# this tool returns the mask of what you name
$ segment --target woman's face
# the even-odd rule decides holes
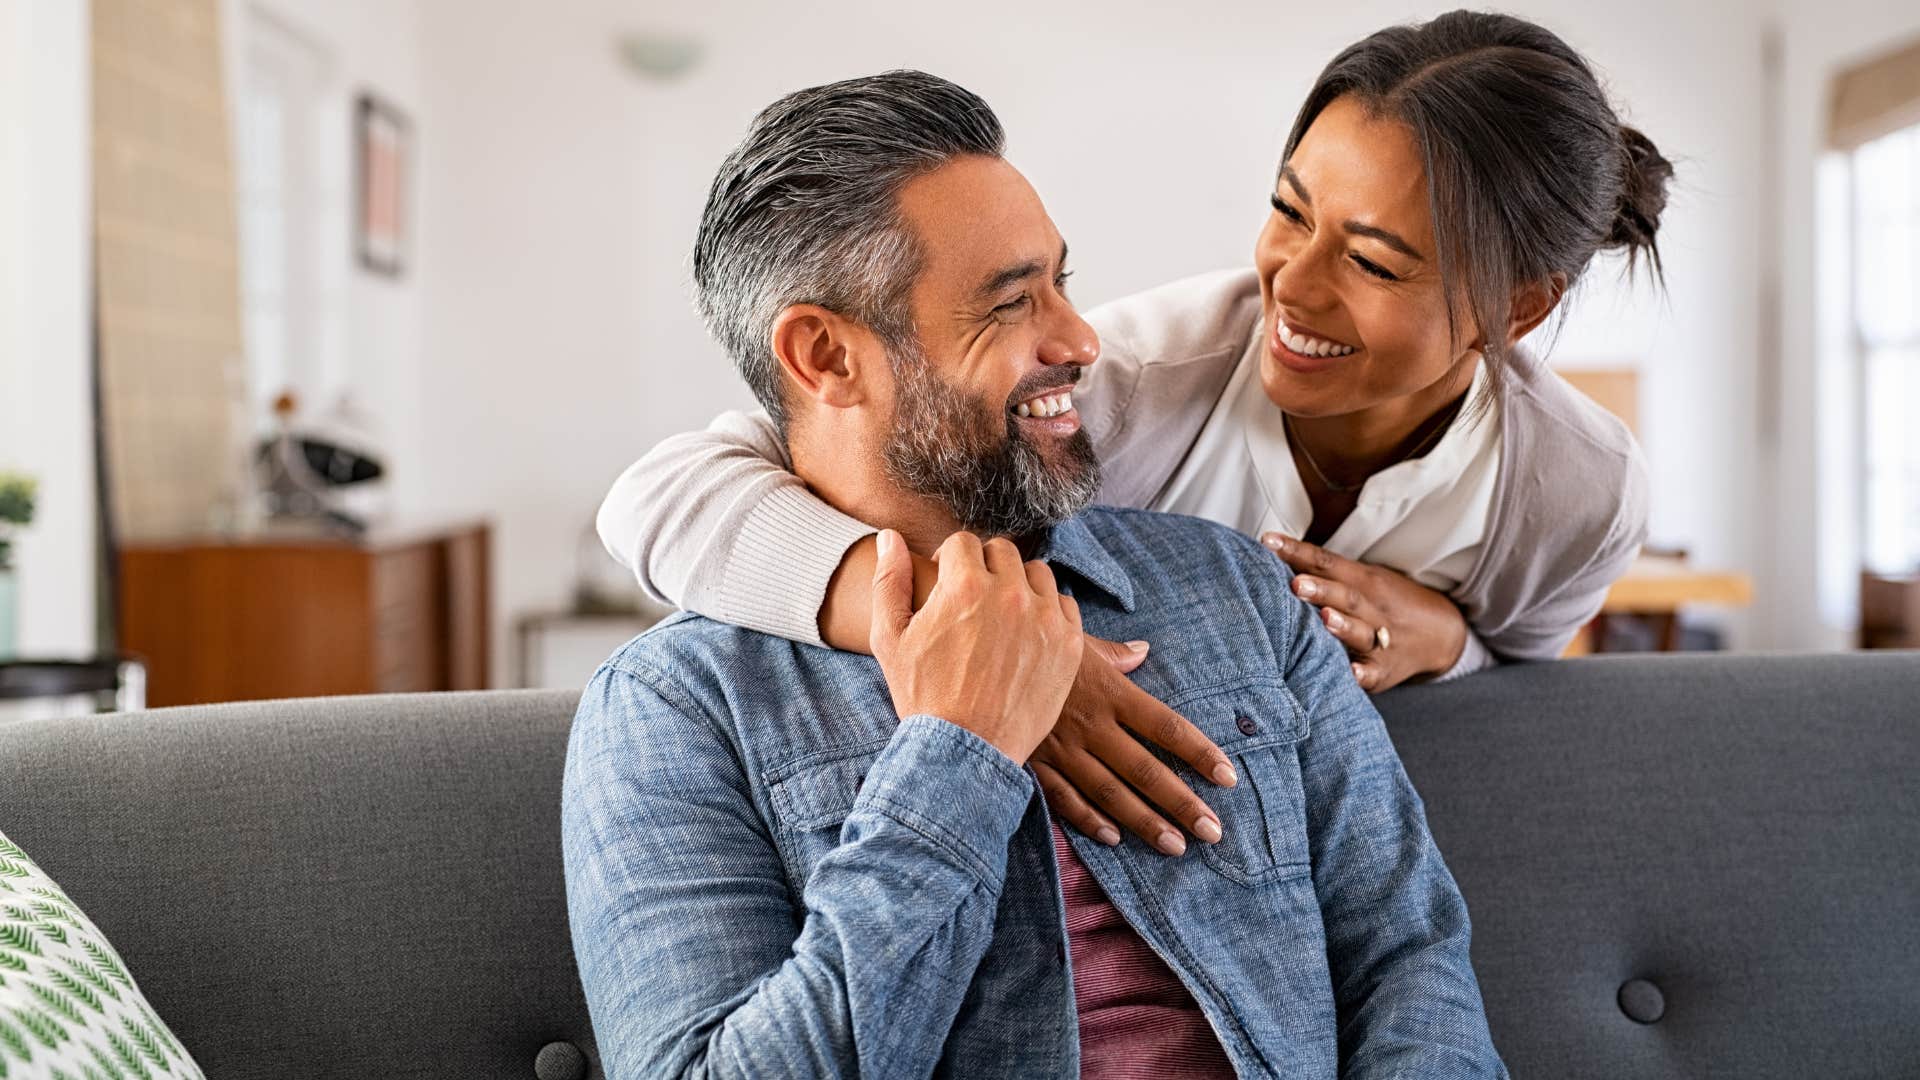
[[[1377,409],[1418,422],[1463,390],[1470,379],[1466,344],[1453,345],[1440,276],[1424,167],[1413,131],[1397,120],[1375,117],[1353,98],[1342,97],[1329,104],[1310,126],[1281,172],[1273,197],[1274,209],[1256,244],[1255,259],[1262,289],[1264,342],[1261,373],[1267,397],[1290,414],[1303,417],[1330,417]],[[1465,343],[1477,339],[1469,313],[1460,311]]]

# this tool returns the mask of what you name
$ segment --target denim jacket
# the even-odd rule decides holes
[[[628,643],[603,666],[585,692],[571,735],[564,786],[563,839],[572,940],[608,1077],[1078,1077],[1078,1034],[1062,902],[1047,813],[1033,775],[969,732],[932,715],[897,717],[877,662],[683,615]],[[1377,713],[1349,673],[1343,648],[1290,591],[1285,566],[1247,538],[1197,518],[1097,508],[1055,527],[1042,552],[1096,636],[1153,643],[1135,681],[1197,725],[1231,757],[1239,785],[1218,789],[1172,758],[1165,759],[1219,813],[1225,837],[1169,858],[1131,837],[1113,849],[1072,833],[1073,848],[1129,923],[1187,985],[1241,1076],[1503,1077],[1470,963],[1468,915]]]

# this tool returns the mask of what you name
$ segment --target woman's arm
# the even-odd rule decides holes
[[[851,545],[867,536],[865,571],[872,573],[872,528],[822,502],[788,469],[785,444],[763,411],[722,413],[706,429],[669,437],[621,474],[600,507],[595,524],[608,553],[634,573],[640,586],[653,598],[732,624],[811,644],[823,644],[817,619],[827,587]],[[834,644],[864,652],[865,627]],[[857,578],[863,620],[866,578]]]

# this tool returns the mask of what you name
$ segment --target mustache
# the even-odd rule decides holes
[[[1008,411],[1020,403],[1045,392],[1075,385],[1081,379],[1084,369],[1078,366],[1066,365],[1057,367],[1052,366],[1036,372],[1020,380],[1009,394],[1006,405]]]

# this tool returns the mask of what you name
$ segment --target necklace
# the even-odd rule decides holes
[[[1324,471],[1304,444],[1295,436],[1291,422],[1291,417],[1283,413],[1283,426],[1291,445],[1297,447],[1313,473],[1326,488],[1336,494],[1350,494],[1361,489],[1371,476],[1392,466],[1417,457],[1431,446],[1451,425],[1465,399],[1464,395],[1440,422],[1422,440],[1406,453],[1374,470],[1354,484],[1343,484],[1333,481]]]

